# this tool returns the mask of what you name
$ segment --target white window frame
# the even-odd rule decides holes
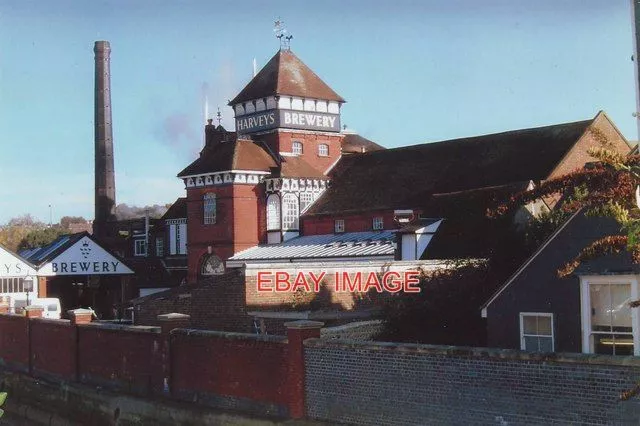
[[[216,193],[209,192],[203,195],[203,222],[205,225],[216,224],[217,204]]]
[[[314,197],[313,193],[309,192],[301,192],[299,196],[300,202],[300,212],[302,213],[305,211],[312,205],[314,201]]]
[[[546,338],[551,337],[551,352],[555,352],[555,330],[554,317],[553,313],[535,312],[520,312],[519,319],[520,317],[520,346],[521,350],[526,350],[525,340],[524,325],[524,316],[542,317],[546,317],[551,318],[551,335],[540,335],[526,334],[526,336],[533,337],[542,337]]]
[[[299,216],[300,212],[299,205],[299,199],[295,194],[291,193],[286,193],[282,198],[282,230],[299,230]]]
[[[336,219],[334,222],[334,232],[337,233],[344,233],[345,231],[345,220],[343,219]]]
[[[375,230],[383,230],[384,228],[384,220],[382,216],[377,216],[372,218],[372,229]]]
[[[329,145],[325,143],[322,143],[318,145],[318,156],[324,157],[328,157],[329,155]]]
[[[304,151],[303,143],[301,141],[297,141],[297,140],[292,142],[292,153],[296,155],[302,155]]]
[[[595,349],[591,337],[592,333],[591,326],[591,314],[590,285],[607,284],[629,284],[631,292],[631,300],[639,300],[639,287],[640,276],[628,274],[626,275],[596,275],[580,276],[580,283],[582,342],[582,353],[595,353]],[[634,350],[634,356],[640,356],[640,316],[638,312],[638,308],[631,308],[632,320],[632,330]]]
[[[276,194],[272,194],[267,197],[266,210],[267,231],[280,230],[281,228],[281,204],[280,197]]]
[[[146,256],[147,254],[146,245],[146,241],[143,239],[135,239],[134,242],[134,256]]]

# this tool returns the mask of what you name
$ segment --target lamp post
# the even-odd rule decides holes
[[[31,276],[27,276],[24,280],[23,282],[23,286],[24,290],[26,293],[26,306],[29,306],[29,294],[33,289],[33,284],[34,280]]]

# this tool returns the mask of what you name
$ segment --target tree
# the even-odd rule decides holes
[[[31,230],[20,242],[18,246],[18,250],[28,249],[46,246],[52,242],[60,236],[65,234],[68,231],[57,225],[51,227]]]
[[[88,221],[84,218],[79,216],[65,216],[60,219],[60,223],[59,223],[61,228],[67,230],[69,229],[69,225],[73,223],[85,223]]]
[[[22,216],[10,219],[6,225],[0,226],[0,243],[12,251],[17,251],[20,244],[27,235],[30,232],[37,229],[44,229],[46,225],[44,223],[37,221],[30,215],[27,214]]]

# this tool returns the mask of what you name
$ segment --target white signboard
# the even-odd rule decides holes
[[[0,246],[0,278],[9,277],[24,277],[28,275],[32,277],[36,275],[36,271],[17,255]]]
[[[133,274],[133,271],[91,239],[85,236],[55,258],[41,267],[38,271],[38,275],[43,276],[70,275],[110,275]]]

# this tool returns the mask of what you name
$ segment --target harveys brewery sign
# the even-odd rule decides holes
[[[0,278],[9,277],[15,277],[36,276],[36,270],[21,258],[15,254],[1,246],[0,247]]]
[[[309,111],[298,111],[279,109],[275,109],[247,115],[236,117],[236,130],[239,134],[248,133],[276,128],[285,128],[334,132],[340,132],[340,118],[339,114],[334,114]]]

